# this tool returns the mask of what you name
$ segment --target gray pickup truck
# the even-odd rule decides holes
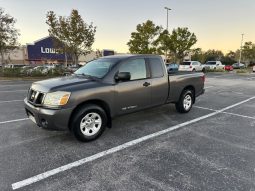
[[[189,72],[179,72],[168,74],[165,64],[160,56],[152,55],[121,55],[117,56],[110,56],[101,58],[90,62],[76,71],[72,76],[50,79],[33,83],[28,92],[27,98],[24,99],[26,113],[30,119],[40,127],[45,129],[66,130],[68,129],[73,132],[76,138],[81,141],[90,141],[95,139],[101,135],[106,127],[111,127],[111,121],[114,117],[169,103],[174,103],[178,112],[185,113],[189,112],[195,102],[196,97],[204,93],[204,83],[205,77],[203,73]]]

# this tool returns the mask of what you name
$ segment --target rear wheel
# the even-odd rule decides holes
[[[105,129],[107,122],[107,116],[104,110],[100,107],[96,105],[92,105],[88,104],[90,105],[85,105],[80,109],[76,112],[75,116],[72,121],[72,130],[74,134],[77,139],[84,142],[91,141],[97,138],[102,134]]]
[[[189,90],[184,90],[180,97],[179,101],[175,104],[176,110],[181,113],[186,113],[190,111],[192,107],[193,103],[193,99],[194,95],[193,91]]]

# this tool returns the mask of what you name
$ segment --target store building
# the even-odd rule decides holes
[[[55,47],[54,49],[54,41],[52,37],[48,36],[48,37],[43,38],[36,41],[32,44],[28,44],[25,46],[20,47],[12,51],[5,55],[4,56],[4,60],[5,64],[28,64],[32,65],[49,64],[64,64],[67,60],[67,64],[72,64],[72,60],[70,56],[66,55],[63,53],[59,53]],[[112,50],[108,50],[106,49],[101,51],[97,50],[98,51],[93,51],[89,54],[85,56],[81,55],[79,58],[78,62],[82,65],[83,65],[88,62],[97,58],[104,56],[114,55],[116,53]]]
[[[34,42],[34,44],[27,44],[27,55],[26,62],[30,64],[52,64],[50,63],[57,64],[63,64],[67,60],[68,63],[71,63],[72,61],[70,57],[71,56],[66,55],[63,53],[59,53],[54,47],[54,42],[52,37],[48,37],[44,38]]]

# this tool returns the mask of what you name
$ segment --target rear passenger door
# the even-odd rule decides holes
[[[126,61],[119,66],[118,72],[130,72],[131,76],[131,81],[119,82],[115,85],[115,99],[116,107],[117,114],[123,114],[132,112],[137,111],[150,106],[151,100],[151,81],[149,78],[149,73],[148,66],[146,63],[144,58],[135,58],[137,59],[133,59]]]
[[[151,85],[151,105],[153,106],[160,105],[165,103],[168,97],[169,86],[168,81],[168,73],[167,75],[165,71],[164,73],[165,66],[164,68],[164,63],[162,63],[161,59],[157,58],[148,58],[149,68],[150,66]]]

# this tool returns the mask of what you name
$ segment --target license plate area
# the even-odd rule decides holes
[[[27,111],[28,118],[33,122],[36,124],[36,121],[34,116],[31,112]]]

